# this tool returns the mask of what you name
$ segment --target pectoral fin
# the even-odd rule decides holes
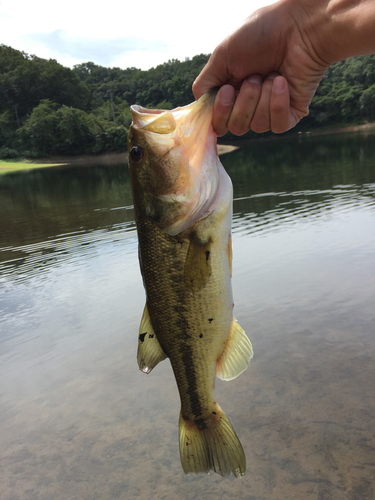
[[[148,374],[159,362],[164,360],[167,357],[159,343],[151,323],[146,302],[140,326],[138,342],[138,346],[137,359],[140,370]]]
[[[253,352],[251,343],[244,331],[233,317],[230,333],[223,352],[217,362],[216,369],[216,375],[223,380],[231,380],[235,378],[245,371],[248,366],[253,355]]]
[[[212,272],[211,263],[211,239],[204,243],[200,242],[198,238],[193,236],[191,240],[187,254],[184,272],[184,281],[186,286],[193,291],[198,291],[204,288],[210,277]]]

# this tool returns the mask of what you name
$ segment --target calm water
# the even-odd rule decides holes
[[[147,376],[139,372],[136,362],[137,332],[145,300],[137,259],[137,243],[127,167],[51,169],[0,176],[0,500],[107,500],[118,499],[163,500],[375,500],[375,490],[375,135],[336,136],[255,143],[221,158],[233,180],[235,192],[233,229],[235,314],[253,342],[255,357],[248,371],[232,382],[217,381],[217,399],[232,421],[247,454],[247,476],[243,479],[223,479],[215,473],[207,476],[185,476],[180,466],[177,435],[179,399],[168,359]]]

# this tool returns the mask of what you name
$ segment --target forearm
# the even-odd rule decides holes
[[[311,43],[318,57],[328,65],[352,56],[366,54],[375,53],[375,0],[285,0],[285,7],[289,10],[291,17],[295,17],[296,26],[303,26],[305,38]]]
[[[375,53],[375,4],[374,0],[331,0],[328,6],[327,11],[331,18],[337,32],[337,38],[342,42],[338,48],[342,59],[356,55]]]

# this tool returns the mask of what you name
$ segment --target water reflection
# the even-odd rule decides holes
[[[331,211],[335,213],[345,211],[349,212],[359,207],[365,210],[373,210],[375,198],[375,189],[374,184],[360,185],[337,185],[330,189],[320,191],[312,190],[299,191],[288,193],[284,192],[278,193],[263,193],[234,199],[234,210],[233,231],[240,233],[251,233],[259,231],[275,231],[285,229],[284,224],[292,224],[304,219],[309,219],[309,222],[316,218],[323,217],[329,217]]]
[[[373,398],[375,349],[374,341],[375,243],[375,154],[373,136],[351,135],[252,144],[221,158],[234,183],[234,260],[233,279],[236,316],[253,341],[256,356],[248,372],[230,383],[217,382],[217,396],[237,431],[247,454],[248,472],[244,480],[222,479],[218,476],[185,477],[180,469],[177,433],[178,395],[168,361],[163,363],[148,377],[138,371],[135,358],[138,325],[145,300],[137,260],[137,247],[129,180],[126,168],[63,168],[0,176],[0,384],[0,442],[4,467],[0,472],[3,499],[123,498],[158,499],[315,499],[374,499],[375,403]]]

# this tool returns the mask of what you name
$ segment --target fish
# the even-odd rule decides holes
[[[128,136],[128,157],[138,241],[140,267],[146,294],[146,301],[139,329],[137,358],[139,369],[148,374],[160,362],[168,357],[174,373],[181,401],[179,421],[179,444],[181,464],[185,474],[199,474],[213,471],[223,476],[242,477],[246,472],[246,459],[243,448],[228,418],[214,398],[215,377],[225,380],[232,380],[245,371],[253,355],[252,344],[234,317],[231,281],[232,269],[232,244],[231,229],[233,194],[232,182],[220,161],[217,152],[217,137],[211,124],[215,91],[211,91],[190,104],[170,110],[148,109],[138,105],[131,106],[132,121]]]

